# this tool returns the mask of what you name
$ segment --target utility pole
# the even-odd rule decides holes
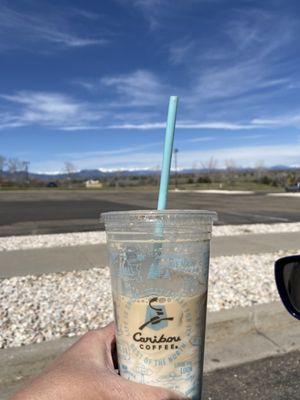
[[[174,154],[175,168],[175,190],[178,189],[178,170],[177,155],[179,151],[176,147],[174,150]]]
[[[24,161],[23,164],[25,171],[25,179],[26,183],[29,183],[29,168],[30,162],[28,161]]]

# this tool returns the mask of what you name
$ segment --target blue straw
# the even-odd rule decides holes
[[[169,102],[167,122],[162,166],[158,201],[157,210],[165,210],[167,205],[168,188],[172,155],[174,136],[178,98],[177,96],[170,96]],[[155,237],[158,242],[154,244],[153,253],[157,262],[155,262],[150,266],[148,274],[148,279],[156,279],[160,277],[167,277],[168,271],[160,265],[160,260],[162,252],[162,242],[164,231],[163,220],[158,219],[155,224]]]
[[[167,204],[168,190],[171,163],[173,146],[176,117],[178,101],[178,96],[170,96],[169,103],[167,122],[165,139],[162,168],[158,201],[157,210],[162,210],[166,209]]]

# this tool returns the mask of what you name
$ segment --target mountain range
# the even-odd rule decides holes
[[[28,172],[28,178],[32,180],[45,181],[53,181],[66,179],[69,177],[72,179],[77,180],[102,179],[106,177],[146,176],[151,176],[160,174],[160,170],[141,169],[123,170],[112,170],[90,169],[86,169],[67,174],[69,173],[40,173]],[[6,171],[2,171],[2,176],[4,179],[13,180],[24,179],[27,175],[25,171],[18,171],[14,173]],[[181,174],[205,173],[210,172],[206,169],[182,169],[177,172]],[[263,168],[266,170],[292,170],[297,168],[284,165],[276,165],[269,168]],[[249,168],[236,168],[237,171],[242,172],[252,171],[255,169]],[[221,170],[215,169],[216,172]]]

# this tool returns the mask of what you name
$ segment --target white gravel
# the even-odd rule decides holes
[[[97,268],[84,271],[47,274],[39,276],[16,277],[8,279],[3,279],[0,283],[0,348],[19,346],[24,344],[37,343],[65,336],[73,336],[77,334],[82,334],[89,329],[94,329],[105,324],[112,319],[111,294],[108,268],[102,269]]]
[[[77,233],[55,234],[34,235],[1,237],[0,240],[0,251],[8,251],[43,248],[64,247],[72,246],[89,245],[106,243],[106,234],[102,230],[97,232],[81,232]],[[213,237],[226,236],[231,236],[248,234],[271,233],[294,232],[300,232],[300,222],[294,223],[259,224],[232,225],[216,226],[213,229]]]
[[[0,348],[12,347],[54,339],[63,336],[73,336],[103,325],[112,319],[112,311],[109,274],[108,269],[95,268],[83,271],[47,274],[39,276],[16,277],[0,281]],[[260,303],[267,303],[278,299],[273,276],[273,265],[276,258],[287,255],[282,252],[253,255],[231,256],[213,258],[211,262],[208,310],[215,311],[240,306],[248,306]],[[300,249],[293,252],[299,253]]]
[[[246,195],[252,194],[256,193],[254,191],[244,190],[233,190],[213,189],[198,189],[192,190],[186,189],[188,190],[184,190],[174,189],[176,190],[171,190],[171,192],[188,193],[203,193],[227,195],[237,195],[235,194]]]
[[[106,243],[106,236],[105,232],[101,231],[95,232],[82,232],[59,234],[28,235],[26,236],[18,236],[0,237],[0,251],[8,251],[43,248],[64,247],[84,245],[90,245],[95,244]]]
[[[253,224],[233,225],[215,226],[213,229],[213,237],[228,236],[234,236],[248,234],[258,234],[279,233],[300,232],[300,222],[293,223],[286,223],[264,224]]]
[[[267,196],[280,197],[294,197],[292,198],[300,197],[300,193],[298,192],[286,192],[284,193],[268,193]]]

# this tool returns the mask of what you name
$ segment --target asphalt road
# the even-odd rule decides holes
[[[157,192],[95,191],[79,191],[41,190],[39,191],[14,191],[0,192],[0,236],[46,233],[81,231],[104,229],[98,222],[100,213],[107,211],[119,210],[150,209],[156,208]],[[300,221],[300,201],[298,197],[272,197],[262,193],[250,195],[232,195],[218,194],[177,192],[169,194],[169,208],[176,209],[204,209],[217,211],[219,216],[218,224],[271,223]]]
[[[285,354],[280,356],[272,357],[226,369],[218,370],[204,375],[204,388],[202,400],[295,400],[300,398],[300,352],[294,352]],[[8,400],[9,397],[23,382],[6,387],[0,387],[0,400]]]
[[[249,363],[230,368],[215,371],[204,376],[204,393],[203,400],[273,400],[295,400],[300,398],[300,352],[294,352]]]

